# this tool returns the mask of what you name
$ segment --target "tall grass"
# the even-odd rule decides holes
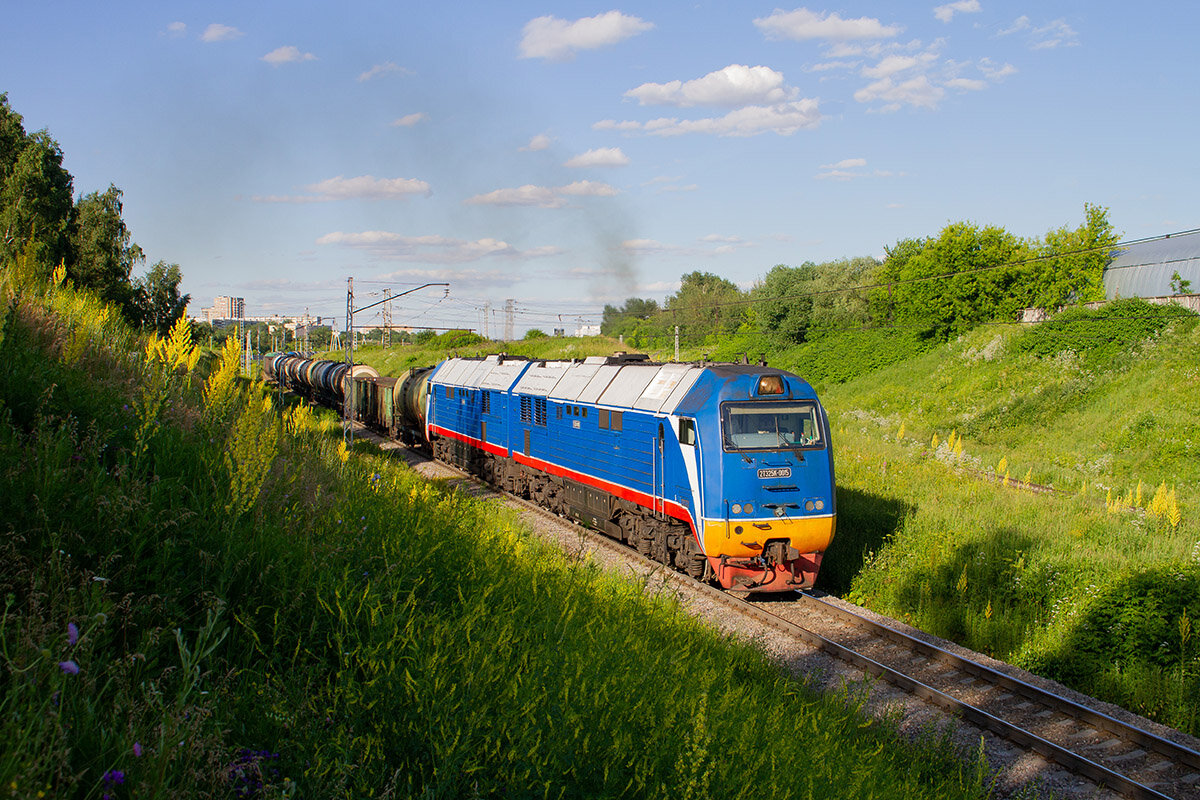
[[[914,750],[885,725],[865,722],[843,698],[813,695],[751,645],[721,636],[688,617],[667,597],[646,596],[643,586],[560,556],[496,507],[422,480],[365,444],[341,453],[331,425],[302,407],[277,407],[259,387],[236,379],[237,347],[231,343],[209,374],[200,374],[183,329],[145,348],[89,298],[62,286],[43,287],[7,268],[0,279],[5,311],[0,337],[0,696],[0,787],[10,797],[335,797],[400,796],[608,797],[981,796],[989,791],[980,762],[963,762],[931,743]],[[96,324],[98,337],[80,344],[71,332]]]

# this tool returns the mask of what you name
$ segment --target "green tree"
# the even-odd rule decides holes
[[[1108,208],[1085,203],[1085,223],[1073,230],[1066,226],[1047,232],[1043,243],[1035,249],[1036,260],[1032,261],[1021,277],[1028,287],[1021,294],[1021,307],[1034,307],[1053,310],[1067,304],[1102,300],[1106,297],[1103,280],[1104,271],[1112,259],[1118,237],[1108,219]]]
[[[534,328],[526,331],[523,338],[525,340],[535,340],[549,338],[548,334],[541,330]]]
[[[947,338],[970,329],[985,321],[1002,317],[1018,308],[1021,302],[1012,289],[1032,251],[1027,242],[997,226],[981,227],[965,222],[949,224],[938,237],[923,240],[903,240],[888,252],[888,257],[879,273],[879,282],[885,285],[873,294],[872,306],[898,325],[915,328],[924,335]]]
[[[712,336],[721,337],[734,333],[746,322],[748,306],[745,295],[733,282],[708,272],[694,271],[682,276],[680,289],[666,300],[662,318],[666,326],[679,325],[682,338],[690,342],[701,342]]]
[[[626,300],[623,306],[619,308],[612,305],[605,305],[601,326],[601,334],[612,337],[624,336],[628,338],[635,335],[644,327],[645,322],[656,316],[661,311],[656,300],[631,297]]]
[[[139,310],[139,316],[144,326],[153,330],[160,336],[166,336],[174,324],[185,312],[190,299],[190,294],[180,295],[179,284],[182,278],[182,273],[178,264],[169,264],[160,260],[153,265],[144,276],[136,281],[135,288]]]
[[[68,263],[67,275],[80,286],[94,290],[104,299],[121,307],[132,322],[140,322],[140,309],[130,277],[134,265],[145,260],[140,246],[131,242],[131,235],[122,217],[122,191],[111,185],[104,193],[93,192],[81,197],[75,208],[75,224],[71,239],[73,257]]]
[[[806,341],[809,327],[812,322],[813,301],[812,288],[817,268],[811,261],[799,267],[790,267],[781,264],[773,267],[753,292],[755,299],[754,313],[760,331],[776,346],[786,347]]]
[[[1171,291],[1173,295],[1181,295],[1190,293],[1191,285],[1191,281],[1183,278],[1176,269],[1173,273],[1170,284]]]
[[[0,261],[9,261],[24,252],[46,273],[68,258],[68,238],[72,214],[73,183],[70,174],[62,167],[63,154],[58,144],[43,130],[30,135],[24,131],[22,117],[11,109],[6,94],[0,93]]]

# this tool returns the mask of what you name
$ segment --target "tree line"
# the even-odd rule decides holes
[[[75,197],[73,176],[63,167],[63,150],[45,129],[30,133],[25,130],[23,117],[11,108],[6,93],[0,93],[0,266],[19,263],[48,277],[60,266],[75,286],[96,292],[104,300],[120,309],[130,323],[164,335],[184,313],[191,296],[178,292],[182,274],[178,264],[157,261],[141,277],[133,277],[133,269],[146,261],[143,251],[134,241],[122,215],[122,191],[115,186]]]
[[[1083,222],[1074,229],[1064,225],[1039,238],[1021,238],[999,227],[960,222],[949,224],[937,236],[903,239],[885,250],[884,260],[862,257],[793,266],[777,265],[748,290],[709,272],[694,271],[682,276],[680,288],[661,304],[649,298],[628,298],[623,306],[605,305],[601,333],[622,338],[635,347],[656,346],[673,337],[677,326],[682,340],[690,344],[719,344],[730,337],[778,350],[853,331],[900,327],[927,341],[944,341],[986,322],[1015,321],[1024,307],[1051,309],[1104,299],[1103,273],[1118,240],[1104,207],[1085,204]]]

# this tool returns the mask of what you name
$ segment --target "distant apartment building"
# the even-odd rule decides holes
[[[201,315],[204,321],[210,324],[219,320],[229,320],[245,318],[245,303],[244,298],[236,297],[219,296],[214,298],[212,307],[201,309]]]

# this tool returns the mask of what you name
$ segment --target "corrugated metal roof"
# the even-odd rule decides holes
[[[1104,272],[1104,281],[1107,298],[1156,297],[1172,295],[1171,284],[1173,273],[1178,272],[1181,278],[1191,281],[1190,292],[1200,292],[1200,233],[1188,233],[1129,245],[1122,248]]]

